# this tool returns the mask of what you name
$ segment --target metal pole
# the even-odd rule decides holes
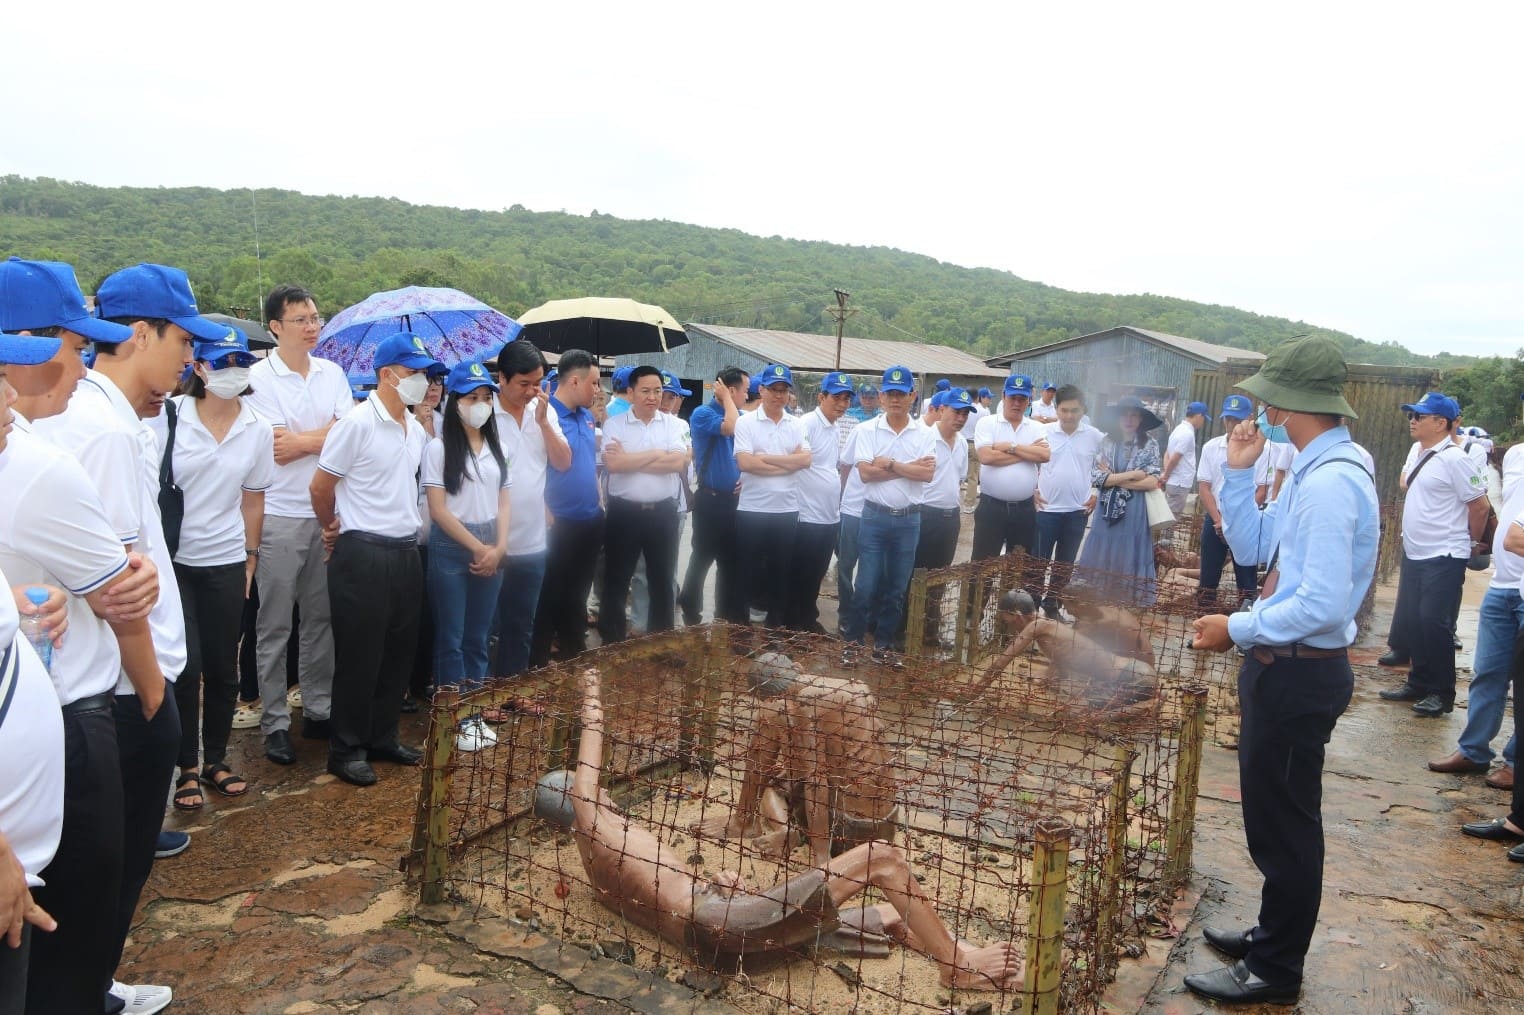
[[[1068,858],[1072,828],[1061,819],[1051,818],[1037,823],[1033,839],[1032,886],[1026,942],[1026,963],[1020,1009],[1023,1015],[1056,1015],[1060,990],[1064,918],[1067,889]]]
[[[845,306],[851,294],[839,289],[834,290],[837,301],[837,308],[833,309],[828,308],[828,312],[832,315],[836,322],[836,347],[834,363],[834,369],[839,371],[841,367],[841,356],[843,339],[844,321],[850,315]]]

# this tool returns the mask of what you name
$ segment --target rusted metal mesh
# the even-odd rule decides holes
[[[1165,612],[1124,613],[1153,645],[1160,679],[1054,670],[1038,647],[992,670],[1000,645],[991,635],[973,664],[922,650],[843,668],[842,642],[813,635],[711,626],[685,629],[596,650],[512,684],[493,684],[459,702],[444,694],[435,703],[412,859],[426,900],[446,898],[694,984],[713,976],[724,999],[748,1011],[941,1011],[987,1000],[1006,1011],[1023,996],[1058,998],[1063,1011],[1093,1012],[1121,954],[1137,954],[1143,935],[1169,936],[1168,903],[1188,867],[1195,778],[1189,755],[1199,761],[1204,692],[1186,686],[1215,675],[1212,664],[1178,645],[1186,623]],[[921,943],[896,941],[881,958],[802,946],[731,962],[700,961],[682,941],[666,940],[599,904],[572,837],[529,815],[533,784],[540,775],[574,762],[579,738],[580,674],[590,666],[600,671],[605,727],[601,784],[634,822],[651,830],[672,853],[671,876],[704,879],[739,871],[742,897],[755,896],[815,867],[793,777],[826,781],[864,817],[894,812],[880,833],[895,845],[951,935],[981,945],[1014,941],[1028,969],[1001,989],[948,989]],[[738,804],[748,751],[760,731],[787,744],[763,773],[779,793],[781,823],[755,822],[733,836],[724,827]],[[1033,901],[1036,838],[1044,824],[1068,828],[1061,915],[1048,914],[1055,943],[1040,946]],[[528,693],[536,696],[545,714],[516,713],[490,749],[465,754],[453,748],[456,721]],[[764,699],[750,692],[774,652],[799,665],[798,681],[827,690],[835,712],[796,692]],[[879,886],[855,884],[842,908],[893,901]],[[976,578],[1000,586],[1007,573],[994,566],[978,568]],[[1079,621],[1100,639],[1109,618]]]

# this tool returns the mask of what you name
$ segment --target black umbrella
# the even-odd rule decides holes
[[[575,348],[586,350],[596,357],[610,357],[629,354],[665,352],[688,341],[686,334],[670,315],[660,307],[625,298],[586,297],[551,301],[528,311],[518,319],[523,329],[520,334],[541,350],[559,352]]]
[[[255,321],[242,319],[219,313],[201,315],[219,324],[238,329],[244,334],[250,347],[267,349],[272,348],[278,343],[263,325]]]

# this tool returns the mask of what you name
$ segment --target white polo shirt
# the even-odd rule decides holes
[[[1223,434],[1208,440],[1202,448],[1196,474],[1198,484],[1206,483],[1215,498],[1219,496],[1224,477],[1223,472],[1225,466],[1227,434]]]
[[[51,862],[60,839],[63,819],[64,735],[60,705],[48,678],[48,673],[26,639],[19,636],[19,616],[5,572],[0,574],[0,651],[0,769],[6,776],[0,783],[0,827],[20,865],[29,889],[43,885],[39,873]],[[3,660],[5,647],[11,646],[11,663]]]
[[[890,426],[887,415],[881,415],[858,426],[855,460],[858,465],[883,457],[888,457],[898,463],[909,464],[926,457],[935,457],[935,444],[939,439],[932,429],[911,418],[898,433]],[[890,509],[902,509],[923,503],[926,483],[897,476],[893,479],[871,482],[864,480],[865,500]]]
[[[1507,499],[1498,515],[1499,521],[1493,543],[1493,573],[1488,587],[1509,590],[1517,590],[1524,579],[1524,557],[1504,550],[1504,542],[1510,528],[1524,513],[1524,490],[1515,490],[1515,495]]]
[[[852,429],[845,447],[840,454],[839,463],[848,465],[847,477],[841,493],[840,515],[861,518],[866,491],[866,486],[856,466],[856,452],[861,424]]]
[[[603,446],[615,440],[626,453],[653,451],[691,453],[691,435],[676,417],[656,410],[648,423],[640,421],[631,409],[607,419],[603,426]],[[608,476],[608,495],[639,503],[652,503],[679,498],[680,475],[676,473],[656,474],[637,472],[616,473],[610,472]]]
[[[505,468],[500,468],[485,439],[478,453],[471,453],[469,447],[459,490],[451,495],[446,489],[444,479],[444,442],[437,438],[428,442],[424,452],[421,468],[421,487],[445,490],[446,508],[456,519],[466,524],[482,524],[496,522],[500,493],[512,486],[512,465],[505,452]],[[512,508],[510,499],[510,522]]]
[[[801,419],[813,458],[810,467],[796,474],[798,486],[799,522],[809,524],[837,524],[840,518],[841,500],[841,483],[838,467],[841,460],[837,426],[829,422],[818,407]]]
[[[1404,471],[1409,478],[1401,519],[1401,528],[1404,554],[1411,560],[1427,560],[1441,557],[1470,558],[1471,552],[1468,518],[1468,503],[1486,494],[1485,479],[1474,461],[1460,448],[1446,438],[1440,441],[1437,450],[1421,450],[1413,456],[1415,468],[1428,459],[1414,477],[1412,468]]]
[[[801,450],[811,450],[800,418],[784,413],[776,424],[760,409],[739,417],[734,432],[734,451],[737,457],[743,453],[785,455]],[[765,513],[790,513],[798,510],[799,472],[776,476],[762,476],[744,471],[740,473],[741,490],[737,510]]]
[[[1037,488],[1038,470],[1036,462],[1018,461],[1008,465],[993,466],[980,463],[980,493],[1002,501],[1012,502],[1030,499]],[[1013,425],[1005,418],[1003,405],[1001,410],[979,420],[976,426],[975,449],[1013,442],[1018,445],[1031,444],[1048,436],[1043,424],[1029,417],[1023,417],[1017,425]]]
[[[175,562],[186,566],[206,567],[245,563],[248,549],[242,512],[242,493],[267,491],[274,478],[273,432],[248,406],[240,404],[238,415],[219,444],[199,417],[200,401],[187,395],[173,398],[178,413],[173,464],[175,482],[185,493],[184,517]],[[167,410],[148,421],[162,453],[167,440]]]
[[[1051,454],[1050,460],[1039,467],[1039,489],[1044,501],[1042,512],[1065,513],[1083,510],[1086,502],[1094,492],[1092,472],[1105,436],[1098,428],[1081,423],[1072,435],[1064,432],[1059,422],[1046,425]]]
[[[186,636],[181,599],[158,509],[160,453],[156,437],[112,380],[94,369],[79,384],[64,413],[34,424],[37,432],[75,456],[95,485],[105,510],[123,543],[135,543],[138,550],[153,561],[159,573],[159,597],[148,617],[159,668],[167,681],[174,682],[187,666]],[[137,693],[123,671],[116,686],[119,696]]]
[[[962,437],[969,443],[974,444],[978,421],[987,417],[991,414],[983,405],[975,402],[972,408],[969,419],[962,430]]]
[[[309,355],[309,369],[305,377],[289,368],[276,350],[251,367],[249,381],[252,393],[244,397],[244,403],[269,425],[299,433],[320,429],[343,416],[357,405],[343,369],[331,361]],[[285,465],[276,465],[274,479],[266,494],[265,514],[286,518],[309,519],[315,517],[309,491],[311,480],[318,466],[318,455],[307,455]]]
[[[71,592],[67,607],[69,626],[62,645],[54,650],[50,673],[60,704],[115,690],[121,664],[116,634],[94,612],[83,597],[109,583],[128,567],[127,553],[112,531],[100,498],[81,465],[65,451],[32,434],[13,430],[0,457],[0,565],[13,584],[51,584]],[[10,600],[7,587],[0,600]]]
[[[1272,486],[1274,481],[1276,469],[1280,467],[1278,463],[1282,460],[1283,453],[1281,449],[1290,445],[1278,445],[1267,441],[1263,448],[1254,465],[1254,478],[1256,486]],[[1224,463],[1226,455],[1225,443],[1224,445]]]
[[[376,393],[372,392],[365,402],[355,406],[330,431],[318,461],[318,467],[339,478],[335,494],[341,532],[360,531],[391,538],[415,537],[420,527],[417,479],[428,435],[407,410],[400,424],[392,418]]]
[[[1058,421],[1057,403],[1055,395],[1055,402],[1051,405],[1044,404],[1040,398],[1033,400],[1030,404],[1030,418],[1044,424]]]
[[[1183,420],[1171,431],[1168,441],[1166,455],[1177,454],[1181,456],[1170,474],[1167,485],[1188,490],[1194,488],[1197,457],[1196,440],[1196,428],[1187,420]]]
[[[936,463],[933,479],[925,485],[921,502],[923,506],[941,509],[961,508],[960,485],[968,474],[968,452],[966,442],[961,439],[961,433],[955,432],[950,446],[934,424],[925,428],[933,435],[933,447]]]
[[[535,398],[524,407],[522,425],[494,399],[494,415],[502,449],[510,464],[510,515],[508,556],[537,554],[545,551],[547,544],[547,523],[544,493],[548,461],[544,434],[534,415],[540,398]],[[546,428],[559,437],[561,433],[557,412],[547,411]]]

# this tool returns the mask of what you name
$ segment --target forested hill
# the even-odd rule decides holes
[[[1436,362],[1389,343],[1375,345],[1338,332],[1225,307],[1151,295],[1119,296],[1070,292],[989,269],[968,269],[899,250],[769,238],[666,221],[638,221],[511,208],[499,213],[413,205],[395,199],[307,196],[290,191],[118,188],[9,176],[0,179],[0,253],[73,262],[88,292],[111,270],[147,259],[188,269],[202,309],[255,317],[261,292],[276,282],[300,283],[314,290],[328,315],[376,291],[413,284],[457,287],[512,315],[547,299],[584,295],[623,295],[663,305],[680,320],[825,333],[833,327],[823,311],[837,286],[852,293],[850,335],[949,343],[988,356],[1127,324],[1262,351],[1293,335],[1314,332],[1339,341],[1351,360],[1380,363]],[[255,264],[256,214],[261,262]]]

